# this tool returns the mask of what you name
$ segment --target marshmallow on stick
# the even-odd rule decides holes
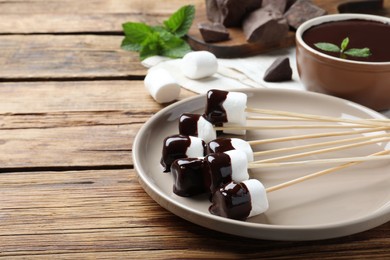
[[[207,152],[210,153],[219,153],[228,151],[233,150],[239,150],[245,153],[247,158],[248,162],[250,162],[254,161],[254,153],[249,143],[242,139],[236,138],[218,138],[208,142],[207,147]]]
[[[244,126],[246,123],[246,112],[245,112],[247,100],[247,95],[243,93],[239,92],[230,92],[218,90],[211,90],[207,92],[207,102],[205,110],[205,116],[209,122],[216,126],[223,125],[228,126],[232,124]],[[241,129],[238,130],[235,129],[231,130],[224,131],[225,133],[236,134],[245,134],[246,131]]]
[[[185,158],[191,158],[204,157],[206,154],[206,143],[201,139],[197,137],[192,136],[178,135],[173,135],[165,138],[163,142],[163,148],[162,153],[161,164],[164,168],[164,172],[169,172],[172,164],[175,160]]]
[[[255,164],[256,163],[263,163],[274,162],[283,160],[296,158],[303,157],[316,154],[338,151],[338,150],[347,149],[370,144],[377,143],[390,140],[390,133],[371,136],[364,136],[332,141],[311,144],[291,147],[282,148],[271,150],[257,152],[253,152],[251,147],[250,142],[237,138],[220,138],[213,140],[207,144],[207,153],[218,153],[225,152],[231,150],[238,150],[243,151],[246,155],[249,163]],[[275,157],[258,161],[254,161],[254,157],[255,157],[267,154],[273,154],[279,152],[293,151],[298,150],[324,146],[328,146],[343,143],[351,143],[348,144],[336,146],[315,150],[287,155],[283,156]],[[362,142],[355,142],[360,141]]]
[[[174,161],[171,166],[171,172],[173,177],[174,183],[173,188],[173,192],[179,196],[186,197],[194,196],[200,194],[207,192],[208,190],[205,184],[204,158],[182,158]]]
[[[231,182],[219,188],[212,196],[212,204],[209,209],[210,213],[216,215],[232,219],[241,220],[264,213],[268,209],[269,205],[265,189],[262,183],[255,179],[250,179],[239,183],[235,182]]]
[[[222,153],[218,153],[208,154],[205,158],[206,179],[205,177],[206,186],[210,187],[211,194],[213,193],[222,185],[228,183],[232,181],[240,182],[249,179],[248,167],[248,163],[246,155],[244,152],[237,150],[233,150]]]
[[[207,99],[205,113],[205,117],[213,124],[217,126],[216,130],[221,130],[226,133],[239,134],[245,134],[246,130],[255,129],[280,129],[303,128],[350,128],[354,127],[359,128],[390,127],[390,120],[353,119],[341,118],[308,114],[290,112],[265,109],[253,108],[247,107],[247,98],[246,94],[239,92],[231,92],[213,89],[207,92]],[[246,126],[246,120],[274,120],[277,118],[271,118],[247,116],[247,112],[261,114],[284,116],[279,119],[283,120],[287,117],[296,120],[300,119],[304,121],[310,120],[313,121],[319,121],[343,123],[347,123],[349,124],[317,125],[303,125],[271,126]]]
[[[204,158],[188,158],[176,159],[170,166],[174,182],[173,191],[177,195],[185,197],[201,194],[209,191],[211,194],[221,186],[232,181],[240,182],[249,179],[248,166],[246,155],[242,152],[237,150],[233,150],[222,153],[209,154]]]
[[[269,193],[296,184],[343,169],[361,163],[361,161],[353,161],[341,165],[323,170],[289,181],[270,187],[265,189],[262,183],[254,178],[240,183],[231,182],[219,188],[212,196],[212,204],[209,209],[211,214],[233,219],[242,220],[261,214],[267,211],[269,206],[267,195]],[[368,156],[368,158],[381,157],[390,152],[388,149]]]
[[[213,125],[202,116],[197,114],[196,114],[185,113],[180,116],[179,121],[179,134],[192,136],[196,136],[202,139],[207,143],[211,141],[212,140],[216,139],[216,132],[214,129]]]

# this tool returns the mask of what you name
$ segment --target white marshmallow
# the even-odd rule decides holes
[[[247,141],[237,138],[231,138],[231,143],[233,147],[237,150],[243,151],[246,154],[248,162],[250,162],[254,161],[254,158],[253,151],[250,145]]]
[[[223,103],[222,105],[226,112],[228,122],[223,125],[227,127],[233,125],[245,126],[246,124],[246,112],[245,112],[247,101],[247,95],[243,93],[237,92],[228,92],[226,99]],[[224,130],[224,133],[230,134],[245,135],[246,131],[247,130]]]
[[[202,139],[207,143],[215,139],[216,139],[216,132],[214,129],[213,125],[202,116],[200,116],[198,121],[197,122],[198,137]]]
[[[229,155],[231,161],[232,173],[232,180],[237,182],[241,182],[249,179],[248,168],[248,162],[246,154],[244,152],[237,150],[230,150],[232,151],[223,152],[228,155]]]
[[[250,179],[242,182],[243,183],[244,183],[248,190],[250,194],[251,198],[251,204],[252,208],[248,217],[252,217],[263,213],[268,210],[269,206],[269,205],[265,188],[261,182],[256,179]]]
[[[218,63],[217,59],[215,55],[207,51],[196,51],[187,53],[182,59],[181,62],[181,69],[183,74],[187,77],[191,79],[199,79],[207,77],[212,75],[217,72],[218,68]]]
[[[203,140],[200,138],[192,136],[189,136],[191,142],[189,147],[187,149],[186,154],[188,158],[192,158],[203,157],[204,155],[204,151]]]
[[[147,74],[144,80],[144,84],[150,95],[154,98],[156,102],[161,103],[165,103],[170,102],[175,100],[179,98],[181,88],[174,78],[172,77],[168,71],[162,68],[156,68],[154,69],[150,69]]]

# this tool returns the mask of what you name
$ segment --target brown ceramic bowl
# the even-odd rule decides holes
[[[296,36],[296,57],[298,72],[301,80],[308,90],[327,94],[339,97],[353,101],[374,109],[378,111],[390,109],[390,61],[372,62],[362,60],[357,61],[330,56],[319,50],[309,46],[303,39],[303,35],[308,29],[321,24],[329,22],[334,22],[357,19],[377,21],[386,24],[390,27],[390,18],[372,15],[354,14],[337,14],[333,15],[327,15],[312,19],[304,23],[297,29]],[[390,47],[389,45],[387,51],[390,52]]]

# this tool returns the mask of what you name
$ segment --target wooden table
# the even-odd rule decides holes
[[[121,24],[126,21],[146,21],[150,23],[160,22],[180,6],[189,3],[200,4],[202,0],[185,1],[181,0],[160,1],[144,0],[76,0],[48,1],[0,0],[0,251],[0,257],[6,258],[51,259],[69,259],[92,258],[122,259],[144,258],[148,259],[193,258],[267,258],[278,259],[297,258],[348,259],[355,258],[390,259],[390,223],[360,234],[330,240],[307,242],[275,242],[241,238],[209,230],[186,221],[163,209],[144,192],[137,181],[132,159],[132,144],[137,131],[151,116],[164,107],[154,102],[144,89],[142,80],[146,72],[139,62],[137,54],[123,51],[119,48],[122,37]],[[183,90],[180,100],[196,94]]]

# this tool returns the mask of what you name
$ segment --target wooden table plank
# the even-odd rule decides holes
[[[129,113],[151,115],[165,106],[156,103],[149,95],[145,89],[143,81],[138,80],[115,80],[111,81],[107,80],[94,81],[52,81],[30,82],[16,82],[0,83],[0,114],[14,116],[14,115],[48,113],[77,112],[116,111],[123,111]],[[181,98],[189,97],[190,92],[183,90]]]
[[[26,82],[0,83],[0,133],[0,148],[3,154],[0,158],[1,171],[17,170],[11,168],[64,167],[104,167],[113,166],[127,167],[132,164],[131,153],[132,144],[136,134],[142,125],[155,113],[165,106],[156,103],[145,90],[142,81],[108,81],[89,81],[87,82]],[[182,90],[181,99],[194,95],[192,92]]]
[[[68,33],[75,32],[118,33],[122,32],[122,22],[131,21],[146,22],[150,24],[155,24],[160,23],[181,6],[185,4],[192,4],[199,5],[204,0],[189,0],[184,3],[180,0],[160,1],[124,0],[95,0],[79,1],[75,0],[59,1],[24,1],[13,0],[9,1],[0,1],[0,33]]]
[[[137,182],[134,170],[95,170],[89,171],[47,172],[25,172],[0,174],[0,217],[2,224],[0,228],[0,256],[49,257],[54,256],[64,258],[81,257],[118,258],[132,255],[137,258],[160,259],[183,257],[215,258],[219,259],[260,258],[283,259],[291,256],[311,259],[319,257],[326,259],[338,259],[365,258],[372,254],[383,259],[389,256],[389,239],[390,223],[386,224],[373,230],[347,237],[322,241],[300,242],[279,242],[248,239],[224,234],[203,228],[181,219],[166,211],[150,199]],[[317,250],[321,244],[321,251]]]
[[[160,1],[138,0],[86,0],[82,1],[74,0],[49,1],[45,0],[0,0],[0,14],[31,14],[48,13],[61,15],[66,14],[76,14],[80,13],[89,14],[99,14],[122,13],[132,14],[145,13],[148,15],[153,16],[157,14],[168,14],[179,7],[186,4],[194,4],[203,2],[203,0],[185,0],[187,1],[179,0]]]
[[[122,51],[120,47],[123,36],[107,36],[85,35],[72,36],[68,35],[31,35],[27,36],[11,35],[4,35],[0,37],[0,47],[2,51],[2,55],[0,55],[0,65],[2,69],[0,72],[0,79],[17,79],[42,78],[46,79],[71,78],[109,78],[139,76],[145,75],[146,69],[139,63],[138,53]]]

